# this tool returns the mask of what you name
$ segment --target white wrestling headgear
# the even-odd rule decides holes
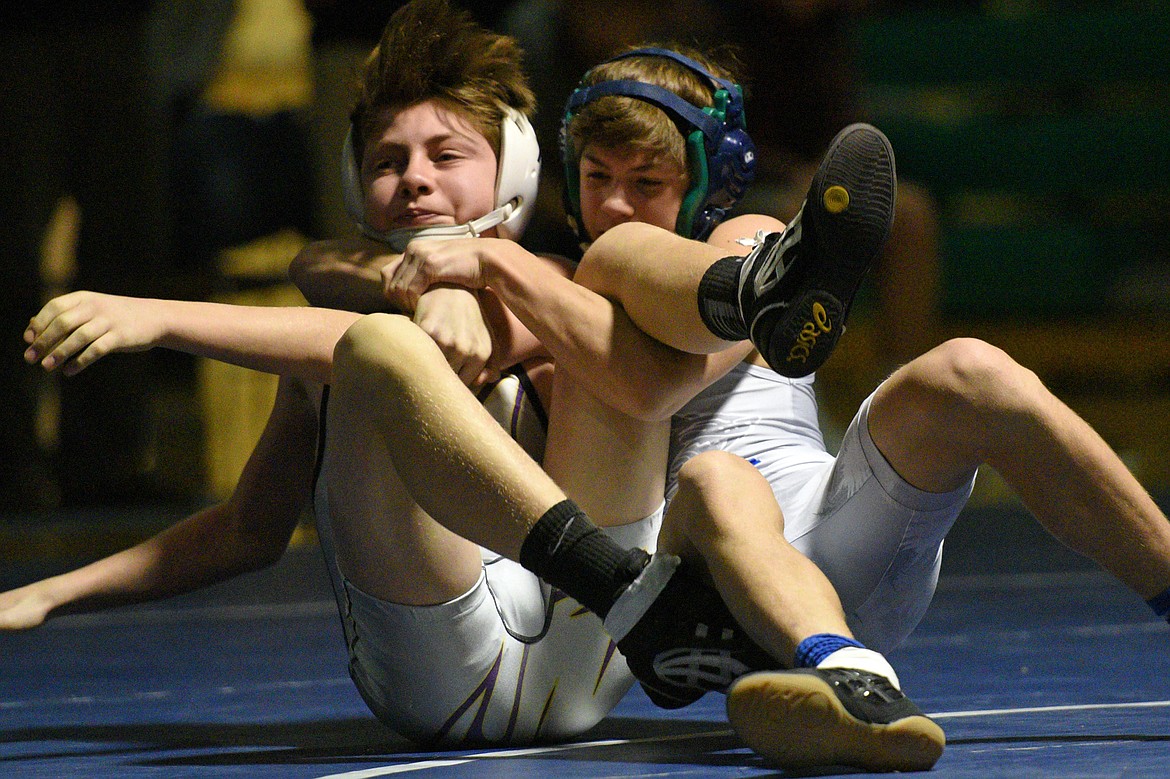
[[[343,146],[342,181],[346,210],[364,235],[389,245],[393,251],[401,252],[414,237],[441,238],[477,237],[494,226],[500,238],[519,240],[534,212],[540,168],[540,151],[535,132],[526,116],[510,106],[503,106],[504,116],[501,124],[494,211],[465,224],[379,231],[366,223],[359,165],[355,155],[354,130],[352,124]]]

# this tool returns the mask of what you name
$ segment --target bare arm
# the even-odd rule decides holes
[[[49,301],[33,319],[25,333],[25,359],[31,363],[39,362],[50,371],[61,367],[66,375],[73,375],[107,354],[161,347],[190,353],[270,373],[295,376],[323,384],[330,380],[333,349],[338,339],[359,316],[353,312],[303,307],[251,307],[196,301],[179,301],[116,296],[82,291],[67,294]]]
[[[513,242],[483,238],[469,241],[414,241],[401,262],[386,267],[400,289],[427,289],[433,282],[462,283],[470,287],[490,287],[549,351],[560,370],[566,370],[589,384],[597,398],[628,415],[645,419],[663,419],[670,416],[698,392],[743,360],[751,350],[750,345],[737,345],[713,355],[687,354],[664,345],[637,328],[619,305],[559,274],[544,261]]]
[[[289,276],[312,305],[340,308],[361,313],[386,312],[406,313],[436,341],[452,368],[468,386],[474,388],[497,377],[499,372],[513,365],[547,354],[535,337],[491,292],[469,290],[457,285],[436,284],[421,295],[400,294],[390,286],[382,270],[402,257],[382,244],[362,238],[313,242],[306,246],[290,264]]]
[[[137,545],[73,571],[0,594],[0,631],[34,628],[53,616],[163,598],[202,587],[275,562],[282,554],[309,495],[315,457],[316,407],[306,388],[291,379],[282,379],[273,413],[233,495],[227,501],[194,514]]]
[[[387,312],[401,312],[386,298],[381,273],[382,267],[401,256],[392,252],[384,245],[362,238],[349,238],[314,242],[306,245],[290,264],[288,273],[290,278],[311,305],[364,313]]]

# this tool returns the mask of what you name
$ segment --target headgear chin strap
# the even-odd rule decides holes
[[[503,106],[504,116],[501,126],[494,210],[479,218],[463,224],[409,228],[381,231],[374,228],[365,219],[364,199],[352,125],[346,137],[342,154],[342,182],[347,213],[366,237],[388,244],[393,252],[402,252],[410,241],[417,237],[444,239],[478,237],[491,228],[496,228],[498,237],[519,240],[534,212],[540,169],[540,152],[535,132],[526,116],[509,106]]]
[[[700,109],[673,92],[657,85],[635,80],[612,80],[576,89],[569,97],[562,123],[560,139],[565,176],[564,202],[570,224],[582,241],[586,241],[580,207],[579,159],[568,130],[571,121],[582,107],[604,96],[626,96],[649,103],[668,113],[685,137],[690,187],[685,195],[676,224],[677,234],[703,240],[743,195],[755,174],[755,146],[746,132],[742,91],[738,85],[709,73],[700,63],[675,51],[659,48],[641,48],[624,53],[608,61],[640,56],[658,56],[673,60],[711,82],[714,105]]]

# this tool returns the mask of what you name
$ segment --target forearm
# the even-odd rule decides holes
[[[751,346],[736,347],[721,354],[703,355],[686,354],[660,343],[636,327],[619,305],[559,274],[543,263],[526,262],[522,256],[509,254],[485,258],[483,264],[484,280],[554,357],[558,369],[586,383],[598,399],[625,413],[643,419],[661,419],[669,416],[746,356]]]
[[[356,313],[330,309],[303,307],[253,307],[194,301],[160,301],[165,307],[165,332],[158,346],[202,356],[268,373],[292,376],[318,383],[328,383],[331,378],[333,348],[343,333],[360,316]]]
[[[230,500],[196,513],[135,546],[68,573],[0,594],[0,630],[33,629],[53,615],[162,598],[196,589],[275,562],[284,551],[310,494],[316,452],[317,390],[295,380],[282,377],[268,423],[245,468]]]
[[[251,547],[245,545],[224,507],[220,505],[200,512],[132,547],[70,572],[44,580],[33,586],[39,596],[47,599],[45,613],[49,617],[165,598],[215,583],[256,567],[261,559],[252,550],[258,548],[253,538]]]
[[[364,313],[385,312],[391,309],[384,293],[381,268],[399,255],[388,253],[388,248],[360,239],[346,239],[310,243],[290,264],[289,276],[311,305]]]
[[[548,351],[537,337],[491,289],[481,290],[479,298],[480,307],[491,334],[492,342],[492,353],[487,366],[497,371],[502,371],[512,366],[536,359],[546,359],[551,356]]]

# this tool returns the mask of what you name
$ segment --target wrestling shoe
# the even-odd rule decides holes
[[[893,221],[896,186],[894,155],[888,139],[878,129],[866,124],[853,124],[841,131],[834,139],[814,177],[802,207],[783,232],[769,234],[745,257],[738,274],[739,309],[751,340],[775,372],[793,379],[813,373],[826,361],[841,335],[854,297],[865,274],[883,248]]]
[[[620,596],[606,617],[605,626],[626,659],[630,669],[652,701],[661,708],[680,708],[694,702],[710,691],[725,692],[735,679],[752,671],[779,668],[780,664],[752,641],[736,621],[715,589],[704,581],[693,568],[672,555],[655,554],[639,576]]]
[[[883,676],[857,670],[835,669],[803,669],[757,673],[742,676],[729,689],[726,702],[729,721],[742,740],[756,752],[785,769],[846,765],[873,771],[923,771],[932,768],[945,748],[945,733]]]

